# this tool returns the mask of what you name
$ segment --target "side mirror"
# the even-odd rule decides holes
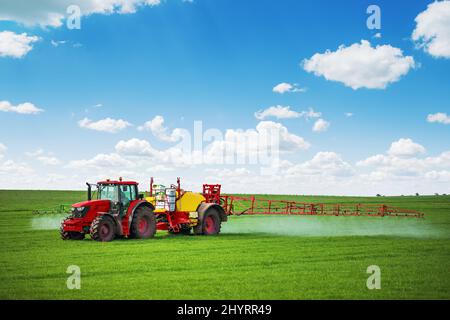
[[[143,200],[144,198],[144,194],[139,194],[139,200]]]

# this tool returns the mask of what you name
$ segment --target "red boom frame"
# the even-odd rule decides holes
[[[311,215],[356,216],[387,216],[410,217],[423,218],[423,213],[413,210],[384,205],[370,204],[340,204],[318,203],[309,203],[284,200],[277,200],[257,198],[254,196],[247,197],[239,196],[225,195],[220,197],[220,202],[225,211],[229,215],[235,215],[246,214],[253,215],[257,214],[284,215]]]

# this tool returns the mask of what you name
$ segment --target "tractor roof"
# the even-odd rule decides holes
[[[120,185],[138,185],[138,182],[133,181],[109,180],[109,179],[104,181],[100,181],[96,184],[103,184]]]

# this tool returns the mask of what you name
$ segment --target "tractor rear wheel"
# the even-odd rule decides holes
[[[61,239],[66,240],[82,240],[85,238],[85,234],[84,233],[69,231],[65,231],[64,228],[64,220],[61,224],[60,229],[60,233]]]
[[[220,215],[217,209],[213,208],[209,208],[205,213],[200,221],[198,226],[196,226],[194,230],[195,234],[214,235],[216,235],[220,233],[221,225],[221,220]]]
[[[92,239],[98,241],[105,242],[112,241],[115,237],[115,224],[111,217],[106,215],[102,215],[94,219],[91,225],[90,230],[90,234]]]
[[[144,206],[140,206],[136,211],[133,218],[131,225],[130,234],[130,238],[145,239],[150,238],[154,236],[156,232],[156,220],[155,216],[153,212],[150,208]]]

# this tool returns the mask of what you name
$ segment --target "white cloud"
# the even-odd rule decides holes
[[[330,123],[327,121],[321,118],[314,123],[312,130],[315,132],[323,132],[327,131],[330,126]]]
[[[296,118],[300,117],[300,113],[296,111],[290,109],[290,106],[284,106],[279,105],[275,106],[272,106],[264,110],[262,110],[255,112],[255,117],[260,120],[262,120],[268,117],[274,117],[279,119]]]
[[[368,178],[376,180],[385,180],[389,178],[402,177],[407,177],[416,179],[418,182],[422,178],[432,179],[433,177],[437,180],[442,180],[440,175],[436,172],[446,171],[450,170],[450,151],[446,151],[437,156],[424,158],[412,157],[403,157],[387,154],[388,155],[381,154],[375,155],[363,160],[357,162],[357,167],[372,167],[377,168],[375,171],[371,172]]]
[[[342,45],[334,52],[327,50],[324,54],[316,53],[309,59],[303,60],[302,65],[307,72],[312,72],[317,76],[322,76],[328,80],[341,82],[345,85],[355,90],[360,88],[377,89],[382,89],[386,88],[388,84],[399,81],[401,77],[407,74],[411,68],[415,66],[414,60],[412,56],[404,56],[401,49],[393,47],[389,45],[379,45],[372,47],[369,41],[363,40],[359,43],[355,43],[348,47]]]
[[[40,39],[39,37],[35,36],[30,36],[25,33],[19,34],[9,31],[2,31],[0,34],[0,57],[4,57],[21,58],[25,56],[33,48],[32,44]]]
[[[412,39],[429,54],[436,57],[450,58],[450,1],[436,1],[429,4],[426,10],[422,12],[415,18],[416,26],[412,34]]]
[[[59,165],[61,162],[58,158],[50,156],[40,156],[36,158],[37,160],[46,165],[50,165],[54,166],[55,165]]]
[[[27,102],[20,104],[16,106],[12,105],[9,101],[0,101],[0,111],[6,112],[10,112],[22,114],[37,114],[44,111],[44,110],[37,108],[34,104]]]
[[[51,45],[55,47],[57,47],[66,43],[68,41],[64,40],[51,40]]]
[[[3,158],[5,151],[6,153],[7,148],[4,144],[0,143],[0,159]]]
[[[304,88],[300,88],[297,84],[293,84],[282,82],[284,83],[280,83],[273,88],[273,92],[282,94],[288,92],[293,92],[291,93],[298,92],[304,92],[307,90]]]
[[[418,181],[425,178],[429,180],[434,177],[438,180],[442,180],[442,176],[438,172],[450,170],[450,151],[446,151],[437,156],[419,158],[418,155],[426,151],[424,147],[414,142],[410,139],[400,139],[392,143],[390,148],[386,154],[378,154],[367,158],[356,163],[357,167],[372,167],[377,169],[366,177],[369,179],[373,179],[378,181],[390,179],[395,179],[396,177],[407,178],[412,178]]]
[[[154,6],[160,4],[160,0],[68,0],[42,0],[38,1],[18,0],[2,0],[2,9],[0,12],[0,21],[14,21],[29,26],[34,26],[38,25],[42,27],[59,27],[63,25],[67,16],[66,11],[70,5],[76,5],[80,7],[82,15],[87,16],[93,14],[110,14],[117,13],[121,14],[134,13],[140,6]]]
[[[291,167],[286,171],[287,175],[313,175],[336,176],[348,176],[354,174],[354,170],[350,164],[344,161],[340,155],[334,152],[318,152],[312,159],[303,163],[298,164]]]
[[[33,152],[26,152],[25,154],[29,157],[35,158],[37,160],[45,165],[49,165],[53,166],[58,165],[62,162],[57,158],[55,157],[50,153],[45,153],[43,149],[39,149]]]
[[[234,162],[235,159],[253,159],[248,162],[254,161],[262,165],[266,165],[276,158],[281,153],[292,153],[296,151],[309,149],[310,145],[304,138],[290,132],[286,127],[279,123],[270,121],[262,121],[257,124],[256,129],[239,130],[241,129],[228,129],[225,133],[223,139],[213,141],[206,147],[204,161],[208,164],[221,164],[230,162],[234,163],[239,163],[239,160]]]
[[[127,140],[121,140],[116,144],[115,149],[117,153],[130,156],[149,156],[156,157],[160,155],[158,150],[154,149],[148,141],[135,138]]]
[[[427,121],[431,123],[436,122],[444,124],[450,124],[450,115],[448,115],[445,113],[444,113],[438,112],[440,113],[430,114],[427,117]]]
[[[78,120],[78,125],[82,128],[98,131],[106,132],[111,133],[116,133],[120,131],[125,129],[131,125],[130,123],[124,120],[120,119],[114,119],[108,118],[97,121],[93,121],[87,118],[85,118],[79,121]]]
[[[18,163],[11,160],[8,160],[0,164],[0,174],[25,174],[33,172],[32,168],[27,164],[25,163]]]
[[[269,117],[273,117],[279,119],[297,118],[304,117],[305,119],[316,118],[321,116],[321,112],[316,112],[311,108],[307,111],[298,112],[290,109],[290,106],[286,106],[276,105],[277,106],[272,106],[266,109],[255,112],[255,117],[259,120],[263,120]]]
[[[382,35],[381,33],[377,33],[375,34],[374,34],[373,38],[379,39],[383,36]]]
[[[390,155],[402,157],[403,156],[413,156],[421,153],[425,153],[426,152],[425,148],[421,145],[408,138],[402,138],[397,141],[393,142],[392,143],[389,150],[388,149],[388,154]]]
[[[168,129],[164,125],[164,119],[161,115],[156,115],[153,119],[146,122],[141,126],[137,127],[140,132],[146,130],[152,132],[153,135],[163,141],[170,142],[175,142],[181,139],[183,135],[183,130],[179,128],[175,128],[172,133],[168,134]]]
[[[74,160],[69,163],[67,167],[70,168],[112,168],[110,167],[116,168],[127,167],[132,166],[132,162],[126,159],[115,153],[109,154],[99,154],[90,159],[84,160]]]
[[[288,129],[280,123],[269,121],[260,121],[256,127],[256,131],[260,136],[271,132],[275,132],[279,134],[280,151],[287,151],[287,152],[299,150],[304,150],[309,148],[310,144],[301,137],[297,135],[290,133]],[[231,129],[229,136],[233,135]]]
[[[352,117],[354,114],[350,112],[348,112],[344,114],[346,115],[344,116],[348,117]]]
[[[425,178],[432,180],[443,182],[450,182],[450,170],[443,170],[439,171],[434,170],[430,171],[425,174]]]

